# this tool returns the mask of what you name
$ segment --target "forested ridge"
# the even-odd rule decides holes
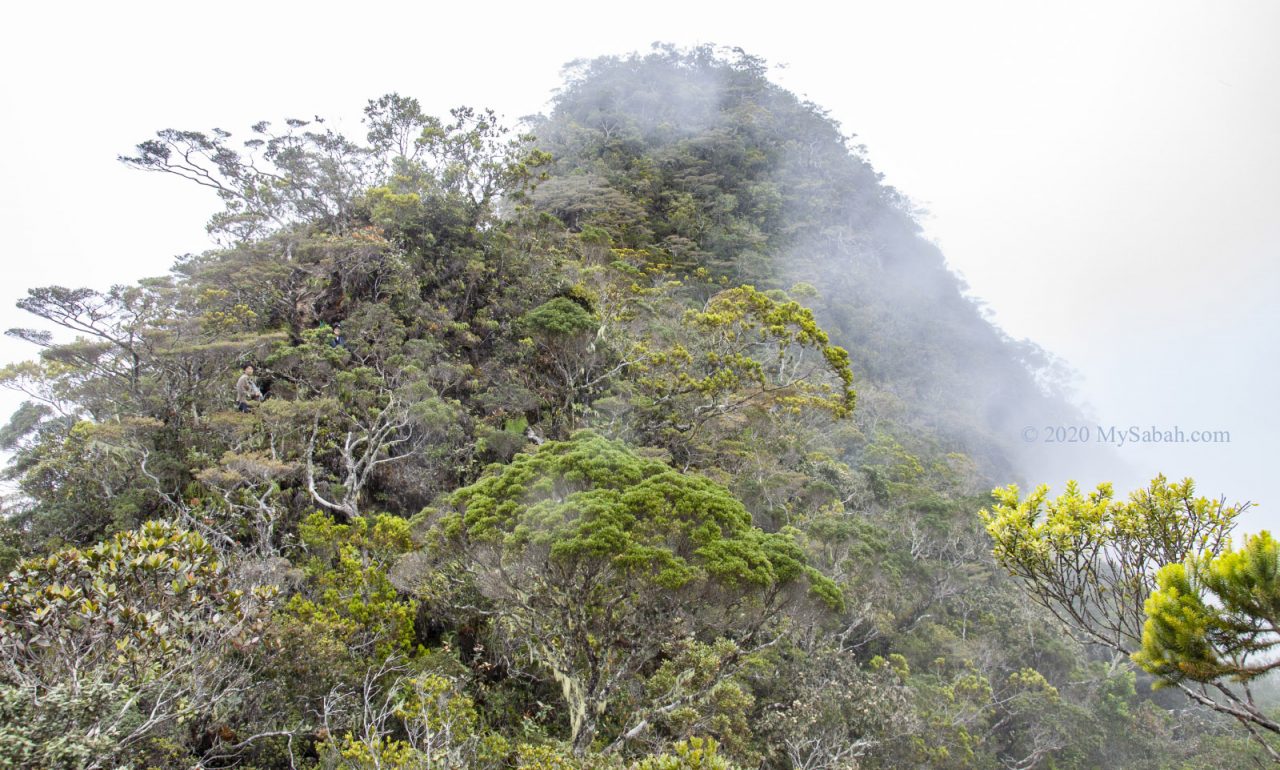
[[[0,432],[15,489],[0,526],[0,768],[701,768],[1236,768],[1275,759],[1267,704],[1245,685],[1263,676],[1279,610],[1276,545],[1264,534],[1230,550],[1237,507],[1160,478],[1128,499],[1070,489],[1057,500],[1005,486],[1031,473],[1010,441],[1026,420],[1073,416],[1052,358],[992,326],[921,230],[911,207],[821,109],[768,82],[766,64],[738,50],[656,48],[652,53],[571,63],[549,113],[513,132],[487,109],[428,116],[413,98],[392,93],[368,102],[364,137],[342,136],[320,121],[261,122],[243,132],[162,130],[120,160],[208,188],[221,205],[208,224],[220,247],[179,259],[169,274],[101,290],[36,287],[19,303],[45,325],[9,331],[38,346],[38,357],[0,372],[27,399]]]

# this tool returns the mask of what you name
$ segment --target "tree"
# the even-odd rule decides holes
[[[1241,722],[1277,732],[1274,721],[1258,707],[1249,683],[1280,666],[1280,661],[1268,653],[1280,643],[1280,547],[1267,531],[1246,538],[1242,549],[1198,553],[1182,563],[1165,564],[1156,575],[1157,588],[1146,600],[1141,650],[1132,657],[1140,666],[1170,685],[1191,682],[1211,684],[1231,682],[1240,684],[1245,697],[1232,699],[1226,705]]]
[[[995,560],[1017,577],[1031,598],[1063,622],[1067,632],[1083,643],[1099,644],[1126,660],[1131,656],[1165,674],[1173,674],[1166,665],[1188,665],[1190,672],[1208,673],[1192,664],[1195,655],[1203,666],[1208,649],[1195,650],[1194,624],[1208,615],[1194,616],[1194,595],[1182,563],[1200,559],[1231,575],[1249,558],[1235,555],[1219,563],[1214,559],[1225,550],[1237,518],[1248,507],[1196,496],[1192,479],[1171,484],[1160,475],[1147,488],[1135,491],[1126,502],[1114,500],[1112,486],[1103,484],[1086,498],[1072,481],[1061,496],[1051,502],[1044,484],[1023,501],[1015,485],[993,491],[997,503],[979,512],[993,541]],[[1280,754],[1262,740],[1257,728],[1280,735],[1280,723],[1266,715],[1254,702],[1250,692],[1237,693],[1222,676],[1167,676],[1165,680],[1197,703],[1234,718],[1258,738],[1273,759],[1280,762]],[[1227,595],[1239,596],[1235,579],[1214,578]],[[1151,651],[1145,651],[1144,634],[1151,640]],[[1191,629],[1177,626],[1191,621]],[[1179,614],[1191,610],[1191,619]],[[1149,609],[1156,620],[1148,622]]]
[[[726,637],[732,640],[699,688],[665,687],[654,700],[633,703],[610,750],[646,732],[661,715],[691,703],[737,668],[746,655],[778,640],[783,609],[808,592],[834,607],[843,601],[836,587],[807,564],[792,532],[766,533],[752,526],[750,515],[723,487],[699,476],[681,473],[590,432],[580,432],[569,440],[548,442],[454,493],[433,527],[439,553],[462,553],[457,563],[438,572],[447,576],[455,565],[481,599],[500,639],[555,678],[569,712],[572,747],[579,756],[592,746],[608,708],[638,682],[643,671],[688,639]]]
[[[904,735],[919,730],[918,719],[908,700],[912,691],[905,685],[909,667],[900,655],[894,655],[892,663],[876,657],[868,667],[839,646],[839,638],[822,637],[812,651],[793,650],[776,662],[783,674],[777,681],[781,705],[766,708],[757,727],[768,739],[764,742],[776,763],[797,770],[836,770],[859,766],[860,757],[889,755],[889,744],[902,741]]]
[[[712,465],[725,431],[732,433],[745,415],[769,419],[780,414],[825,413],[835,420],[851,417],[857,399],[847,351],[832,344],[809,310],[780,291],[761,292],[748,285],[717,291],[697,308],[689,308],[678,293],[688,293],[682,282],[671,282],[632,300],[645,311],[638,314],[634,308],[613,322],[626,336],[622,358],[628,362],[627,375],[633,382],[638,433],[645,442],[666,446],[683,468]],[[671,325],[671,315],[680,319],[679,325]]]
[[[270,672],[271,713],[277,721],[288,716],[311,729],[295,728],[294,733],[323,731],[329,738],[319,752],[342,756],[337,768],[385,767],[394,753],[406,759],[396,767],[418,767],[407,759],[420,749],[422,768],[473,766],[460,758],[439,755],[475,748],[480,736],[474,707],[449,672],[438,670],[442,656],[427,651],[414,631],[418,603],[396,590],[387,574],[397,560],[413,548],[408,520],[385,514],[353,517],[340,522],[324,513],[315,513],[299,524],[298,535],[307,557],[298,559],[302,579],[276,619],[267,643],[279,650]]]
[[[165,130],[126,162],[211,188],[225,204],[209,226],[226,247],[180,258],[170,275],[104,290],[37,288],[21,304],[50,329],[11,332],[41,349],[38,360],[0,369],[0,383],[30,399],[0,432],[20,497],[0,500],[0,573],[38,552],[0,604],[21,616],[4,627],[0,672],[0,766],[401,767],[653,770],[891,767],[1074,767],[1186,765],[1175,751],[1217,728],[1214,713],[1164,714],[1133,691],[1136,671],[1077,666],[1080,655],[990,562],[970,478],[1007,472],[1007,456],[983,434],[1027,398],[1034,353],[999,336],[964,298],[936,248],[915,236],[909,210],[818,108],[767,82],[761,62],[738,52],[662,47],[652,56],[598,61],[578,69],[539,128],[555,162],[477,109],[433,118],[396,93],[369,103],[366,135],[339,137],[320,121],[255,126],[247,136]],[[180,539],[130,535],[120,551],[142,566],[122,577],[56,550],[131,528],[161,510]],[[230,588],[268,582],[289,594],[271,614],[217,601]],[[251,362],[268,397],[247,414],[232,409],[231,382]],[[1211,764],[1248,738],[1205,751]],[[1101,617],[1117,595],[1096,596]]]
[[[575,406],[581,390],[590,383],[597,336],[600,324],[594,313],[568,297],[556,297],[524,314],[520,321],[523,330],[529,335],[526,339],[536,347],[536,368],[539,378],[546,382],[549,395],[560,402],[556,407],[559,416],[571,431],[575,423]]]
[[[380,770],[391,767],[401,770],[450,770],[454,768],[485,770],[508,767],[502,760],[511,750],[506,740],[485,730],[473,700],[462,691],[457,681],[441,674],[421,674],[417,676],[403,676],[396,680],[372,710],[366,709],[364,730],[346,732],[340,740],[331,740],[319,747],[321,766],[338,770]],[[392,730],[395,725],[401,726],[400,732]],[[390,737],[401,733],[403,738]]]
[[[0,684],[21,694],[5,693],[1,700],[26,699],[34,731],[61,722],[66,730],[89,741],[99,735],[111,736],[110,747],[84,759],[83,768],[108,767],[142,743],[175,730],[182,720],[196,733],[210,726],[220,708],[250,691],[252,658],[275,593],[265,587],[244,591],[234,587],[227,567],[200,536],[162,522],[148,522],[138,530],[122,533],[89,549],[70,549],[21,562],[0,588]],[[15,710],[12,702],[0,710]]]
[[[255,124],[240,150],[233,145],[231,132],[216,128],[209,132],[169,129],[157,131],[156,138],[137,144],[137,156],[119,156],[121,161],[132,167],[174,175],[213,190],[227,207],[210,222],[210,231],[226,233],[241,241],[309,222],[337,232],[347,225],[357,196],[374,183],[370,150],[329,129],[303,131],[314,122],[288,118],[284,132],[274,131],[266,120]]]

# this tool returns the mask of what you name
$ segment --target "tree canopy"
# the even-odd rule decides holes
[[[657,47],[650,53],[572,63],[548,113],[512,131],[490,110],[462,106],[438,117],[399,93],[369,100],[362,135],[347,135],[320,119],[259,122],[245,131],[164,129],[121,158],[127,165],[209,189],[220,206],[208,223],[218,247],[178,259],[168,274],[104,288],[34,287],[20,303],[38,328],[11,330],[36,353],[0,370],[0,382],[26,401],[0,430],[10,485],[0,531],[0,766],[533,770],[1208,767],[1266,756],[1266,749],[1222,729],[1223,713],[1268,730],[1264,671],[1273,618],[1274,546],[1262,538],[1229,552],[1226,540],[1240,510],[1161,479],[1136,496],[1000,492],[1019,464],[1008,426],[1074,413],[1055,390],[1052,360],[990,324],[919,228],[910,201],[883,183],[859,146],[818,107],[769,82],[767,63],[737,49]],[[1208,708],[1189,711],[1148,687],[1148,675],[1098,656],[1096,644],[1129,654]],[[263,396],[237,397],[241,376]]]
[[[442,553],[462,556],[457,566],[489,604],[507,643],[550,672],[561,688],[571,719],[571,742],[578,754],[588,749],[609,706],[639,684],[642,672],[666,655],[697,639],[731,638],[735,657],[771,642],[778,631],[773,627],[792,587],[814,594],[819,602],[838,610],[843,601],[837,586],[808,564],[794,533],[766,533],[752,526],[750,514],[725,488],[705,478],[676,471],[660,461],[642,459],[620,443],[582,431],[565,442],[550,442],[454,493],[436,525]],[[633,712],[624,737],[638,735],[649,712],[666,710],[696,696],[687,692],[671,693],[669,702],[643,703],[632,692],[627,708]]]

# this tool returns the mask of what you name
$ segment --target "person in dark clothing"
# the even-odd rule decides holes
[[[330,341],[331,347],[340,347],[345,348],[345,343],[346,341],[340,325],[336,324],[332,328],[333,335]]]
[[[237,409],[241,412],[250,412],[249,402],[251,399],[262,400],[264,396],[253,378],[254,370],[253,365],[246,365],[235,386],[235,392]]]

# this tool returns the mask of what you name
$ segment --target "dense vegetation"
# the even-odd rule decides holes
[[[742,53],[659,48],[649,55],[574,63],[550,113],[517,137],[488,112],[461,107],[440,120],[399,94],[370,101],[362,140],[302,121],[254,125],[245,141],[226,132],[162,131],[122,161],[209,187],[224,205],[208,225],[223,246],[179,261],[170,274],[102,291],[34,288],[20,305],[66,334],[14,329],[41,353],[0,376],[29,397],[0,434],[20,496],[6,505],[0,560],[9,575],[0,595],[0,767],[487,768],[1236,768],[1267,752],[1215,708],[1155,692],[1127,656],[1192,694],[1243,670],[1196,634],[1233,621],[1257,653],[1276,611],[1256,598],[1275,587],[1276,544],[1266,537],[1226,550],[1236,508],[1207,513],[1216,540],[1143,556],[1123,599],[1149,600],[1152,619],[1087,606],[1078,618],[1063,609],[1061,558],[1125,507],[1065,497],[1053,511],[1084,511],[1079,537],[1037,522],[1045,497],[987,493],[1020,469],[1005,440],[1022,414],[1069,414],[1046,356],[992,328],[918,228],[907,201],[886,185],[820,109],[767,82],[763,63]],[[1204,512],[1188,484],[1168,498]],[[246,365],[264,397],[235,385]],[[1155,569],[1206,552],[1198,567]],[[1105,561],[1114,529],[1089,553]]]

